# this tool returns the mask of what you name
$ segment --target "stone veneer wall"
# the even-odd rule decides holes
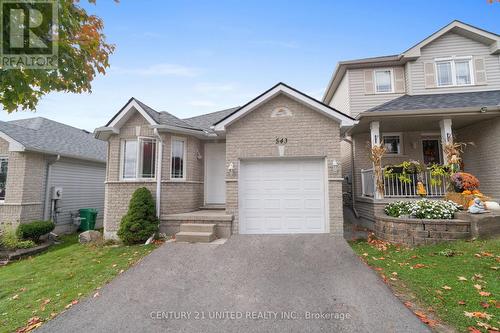
[[[471,236],[471,225],[470,221],[454,219],[452,220],[432,220],[422,219],[396,218],[380,215],[376,215],[375,220],[375,235],[380,239],[395,243],[404,244],[412,246],[417,245],[434,244],[446,241],[450,241],[462,239],[469,239]]]
[[[240,159],[260,157],[279,157],[278,149],[275,143],[276,137],[286,137],[288,141],[285,147],[285,157],[326,157],[328,161],[328,179],[330,234],[343,235],[342,185],[341,170],[333,172],[331,161],[336,160],[340,162],[340,133],[339,124],[333,120],[328,118],[296,101],[283,95],[278,95],[258,108],[229,126],[226,131],[226,170],[231,162],[234,166],[235,172],[226,174],[226,212],[234,216],[233,225],[233,233],[239,233],[238,198],[238,168]],[[285,106],[290,109],[292,116],[278,117],[271,117],[272,111],[277,107]]]
[[[6,196],[4,201],[0,203],[0,224],[16,224],[24,222],[28,222],[43,218],[43,204],[45,193],[45,186],[47,162],[46,156],[42,154],[29,152],[9,152],[9,143],[0,138],[0,156],[8,158],[8,166],[6,186]]]
[[[163,143],[161,191],[161,215],[187,212],[196,210],[203,205],[204,195],[203,175],[204,171],[204,146],[202,141],[194,137],[179,134],[161,133]],[[106,175],[104,219],[105,236],[109,238],[115,237],[122,217],[127,211],[130,199],[134,191],[140,187],[148,188],[156,200],[156,180],[136,181],[120,181],[120,167],[121,141],[125,139],[136,139],[138,135],[154,137],[154,133],[147,122],[137,111],[128,120],[120,130],[120,134],[111,136],[108,141],[108,159]],[[170,168],[171,140],[173,136],[186,139],[186,181],[170,180]],[[196,158],[199,152],[203,159]]]

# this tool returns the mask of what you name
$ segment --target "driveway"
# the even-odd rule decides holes
[[[379,277],[361,262],[343,239],[325,235],[275,235],[243,236],[235,235],[222,245],[168,243],[153,252],[134,267],[122,274],[101,290],[99,297],[85,300],[40,328],[37,332],[263,332],[318,332],[430,332],[427,328],[392,294]]]

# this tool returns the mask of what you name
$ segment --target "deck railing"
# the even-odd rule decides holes
[[[438,181],[432,182],[431,179],[430,170],[426,170],[421,175],[413,174],[407,174],[411,181],[407,182],[401,181],[398,173],[395,173],[384,175],[384,197],[395,198],[399,198],[418,197],[417,190],[417,185],[420,176],[428,197],[443,197],[446,193],[447,185],[447,179],[443,176],[432,177]],[[362,196],[373,197],[375,192],[375,181],[373,171],[373,169],[361,169]]]

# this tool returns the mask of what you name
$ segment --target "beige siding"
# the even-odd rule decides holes
[[[348,115],[351,115],[350,107],[349,76],[349,72],[346,72],[336,91],[335,92],[329,105],[334,108]]]
[[[348,69],[349,77],[349,86],[350,102],[351,116],[356,117],[360,113],[379,105],[394,99],[403,95],[403,94],[388,93],[368,94],[365,93],[364,74],[365,69]]]
[[[483,121],[473,125],[457,130],[457,137],[460,142],[474,142],[475,146],[467,147],[463,155],[463,159],[465,171],[474,174],[479,180],[481,184],[480,188],[483,193],[493,197],[496,201],[500,200],[500,186],[498,166],[500,159],[500,141],[499,137],[500,129],[500,118]]]
[[[235,173],[227,174],[226,199],[226,211],[234,215],[233,226],[233,231],[238,234],[238,164],[240,159],[260,157],[279,157],[278,148],[275,142],[276,137],[288,137],[288,142],[285,148],[285,156],[292,157],[327,157],[328,161],[340,160],[340,131],[338,123],[292,99],[282,95],[278,95],[230,126],[226,133],[226,164],[233,163],[235,167]],[[329,202],[330,233],[341,235],[343,231],[342,190],[341,181],[335,179],[341,176],[341,169],[337,173],[333,172],[332,165],[328,162],[328,175],[330,179],[328,188]],[[285,104],[292,112],[292,117],[279,117],[271,118],[272,110]]]
[[[411,87],[409,90],[411,94],[425,94],[474,91],[489,90],[496,90],[500,89],[500,60],[499,55],[491,55],[489,46],[454,33],[447,33],[421,49],[421,56],[415,61],[408,64],[411,79],[410,82]],[[487,80],[487,85],[440,88],[425,88],[424,75],[424,62],[433,62],[435,58],[449,57],[450,56],[472,56],[483,57],[485,61]]]

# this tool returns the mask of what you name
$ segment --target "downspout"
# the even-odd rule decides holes
[[[45,187],[46,185],[45,193],[43,220],[48,220],[49,199],[50,195],[50,186],[49,188],[50,183],[51,169],[53,164],[60,160],[60,155],[57,155],[55,159],[48,162],[47,165],[47,170],[45,180]]]
[[[354,176],[355,172],[354,159],[354,148],[353,141],[348,139],[344,137],[343,140],[346,142],[350,144],[351,150],[351,183],[352,203],[352,209],[356,217],[356,218],[360,218],[360,216],[356,209],[355,202],[355,187]]]
[[[154,128],[154,134],[157,136],[159,145],[158,146],[157,171],[156,175],[157,179],[156,198],[156,214],[158,218],[159,219],[160,219],[161,211],[160,206],[161,208],[161,194],[162,164],[162,163],[163,141],[159,133],[157,128]]]

